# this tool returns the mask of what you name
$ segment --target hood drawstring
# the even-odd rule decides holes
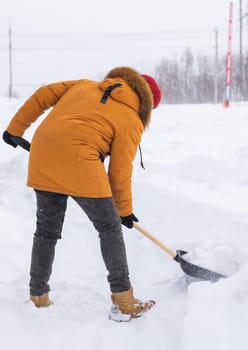
[[[143,161],[142,150],[141,151],[141,146],[139,145],[140,160],[140,164],[143,169],[145,169]]]
[[[104,104],[107,102],[107,99],[113,90],[123,85],[120,83],[116,83],[116,84],[108,86],[101,99],[100,102]]]

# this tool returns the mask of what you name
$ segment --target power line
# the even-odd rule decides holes
[[[151,37],[158,36],[172,36],[176,35],[185,36],[191,36],[189,37],[197,36],[195,37],[201,36],[204,34],[211,34],[211,31],[207,30],[196,30],[198,31],[190,30],[176,30],[172,31],[147,31],[139,32],[135,31],[131,32],[124,32],[104,33],[101,32],[97,33],[85,33],[65,32],[55,33],[51,32],[43,33],[30,33],[21,32],[23,33],[17,32],[15,34],[15,38],[55,38],[59,38],[63,39],[67,37],[69,38],[73,37],[78,38],[104,38],[109,37],[113,38],[126,37],[144,37],[153,36]],[[0,37],[7,37],[7,33],[0,33]],[[225,34],[226,30],[225,29],[221,30],[219,29],[220,34]]]

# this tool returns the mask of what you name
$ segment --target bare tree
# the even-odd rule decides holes
[[[213,58],[208,55],[199,54],[195,59],[190,49],[186,49],[183,53],[179,60],[173,59],[164,59],[157,65],[155,73],[161,87],[164,92],[164,97],[163,101],[167,103],[203,103],[216,102],[214,94],[215,89],[214,64]],[[240,88],[239,59],[238,55],[233,55],[232,65],[231,88],[231,99],[239,101],[248,100],[248,57],[244,61],[244,65],[243,69],[244,73],[244,91],[242,95],[240,92]],[[224,55],[219,59],[218,68],[218,78],[217,82],[218,92],[218,102],[224,102],[226,71],[226,58]]]

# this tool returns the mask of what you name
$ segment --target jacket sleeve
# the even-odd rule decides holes
[[[8,126],[7,129],[10,134],[21,137],[29,126],[36,121],[38,117],[44,113],[44,111],[55,105],[58,101],[64,94],[67,90],[78,82],[77,80],[70,80],[68,81],[60,82],[47,85],[41,87],[35,91],[21,107],[14,116]]]
[[[120,134],[116,134],[111,147],[111,152],[108,173],[112,194],[115,204],[120,216],[125,216],[129,215],[133,212],[132,195],[132,181],[133,161],[135,157],[139,143],[140,143],[143,130],[142,131],[142,126],[138,127],[136,123],[134,126],[124,129]]]

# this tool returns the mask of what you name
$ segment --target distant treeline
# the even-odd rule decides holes
[[[186,49],[179,59],[162,59],[155,69],[155,75],[163,91],[163,102],[172,104],[189,103],[204,103],[215,102],[217,97],[217,102],[223,102],[225,99],[226,83],[226,57],[224,56],[218,58],[217,70],[216,71],[215,58],[205,54],[200,54],[195,57],[190,49]],[[243,62],[243,80],[241,77],[240,60],[239,56],[234,54],[232,57],[231,84],[231,93],[230,100],[241,101],[248,100],[248,54],[244,55]],[[216,87],[215,72],[217,72],[217,90]]]

